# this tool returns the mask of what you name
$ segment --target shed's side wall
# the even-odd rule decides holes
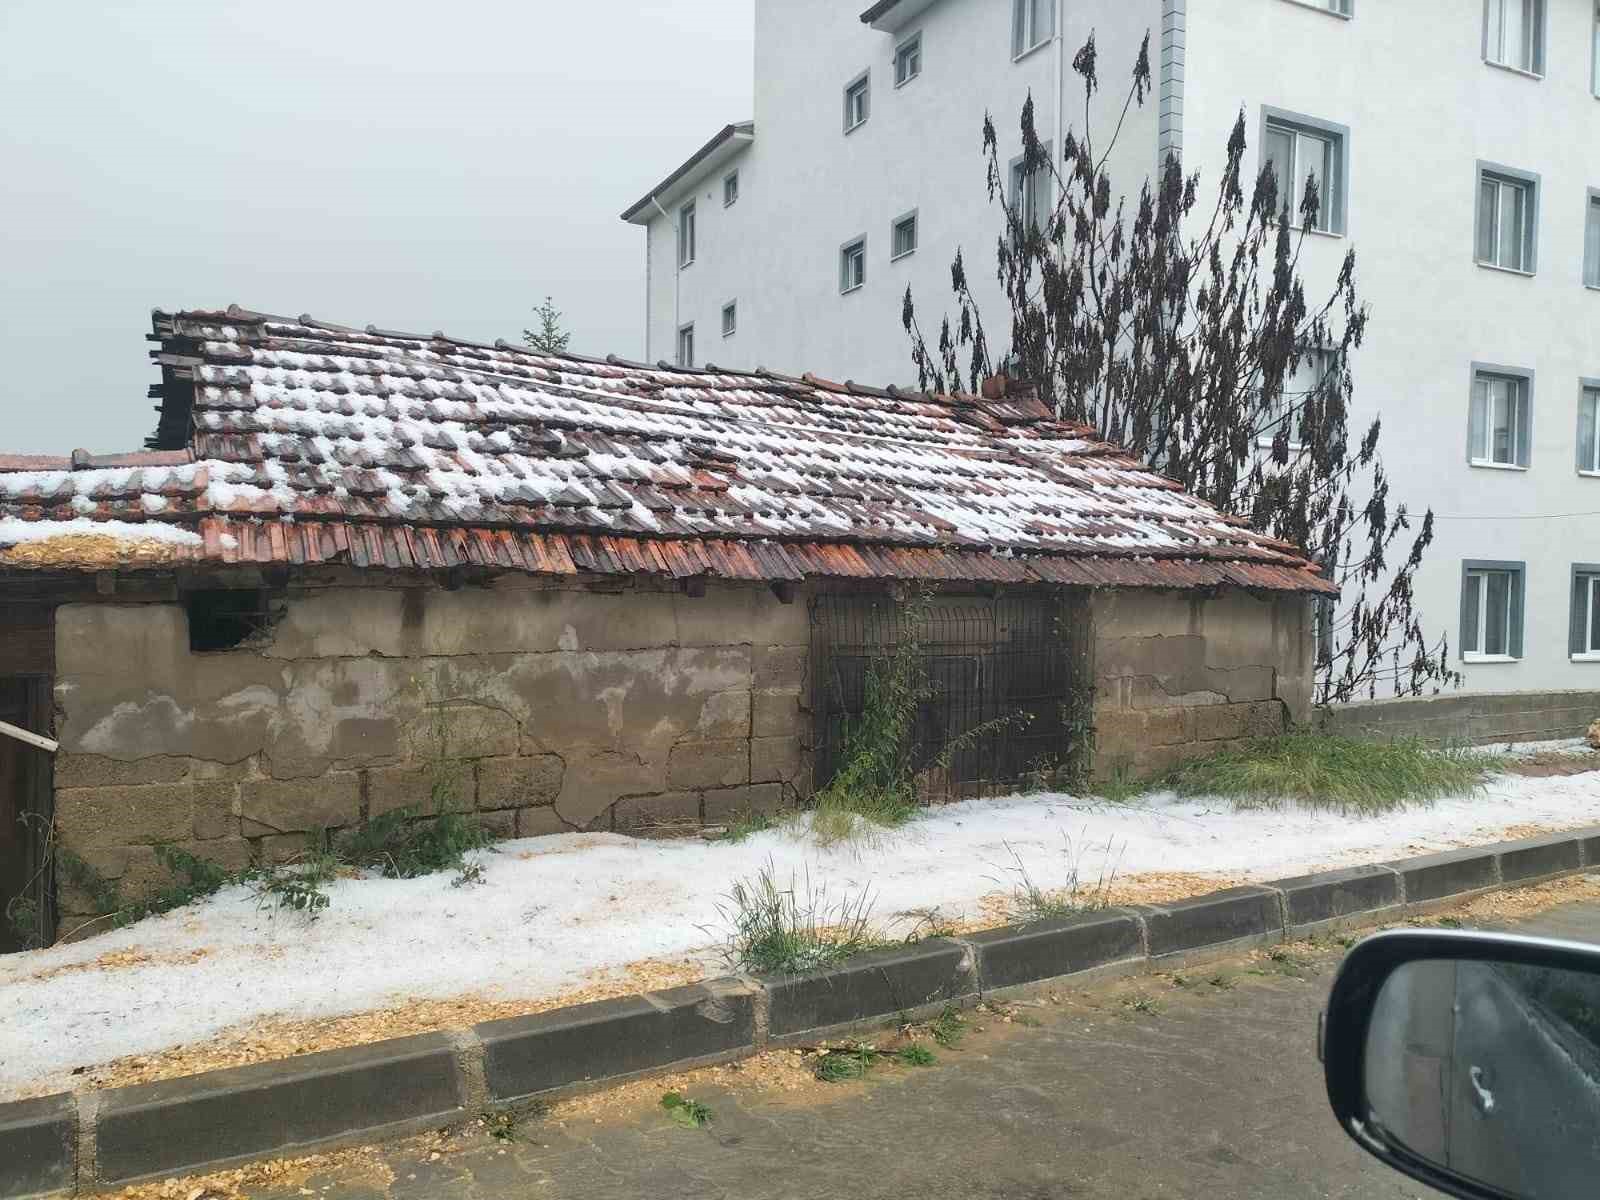
[[[1107,591],[1094,593],[1096,773],[1103,777],[1121,768],[1141,776],[1250,737],[1273,733],[1309,719],[1314,661],[1311,601],[1300,595],[1260,598],[1235,590],[1212,595],[1195,592]]]
[[[717,820],[746,808],[771,809],[810,780],[800,737],[809,621],[804,601],[782,605],[767,587],[711,586],[703,597],[637,587],[616,594],[508,578],[493,588],[295,587],[288,593],[286,614],[262,645],[225,653],[191,653],[185,611],[179,604],[68,604],[57,615],[57,819],[60,841],[133,898],[165,879],[152,847],[171,842],[231,867],[295,854],[314,829],[338,829],[407,804],[425,809],[442,758],[457,802],[501,836],[642,825],[677,818]],[[66,929],[91,906],[68,886],[61,897]]]

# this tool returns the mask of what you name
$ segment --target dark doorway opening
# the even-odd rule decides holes
[[[0,917],[0,953],[49,944],[54,938],[54,891],[49,850],[53,813],[52,758],[47,752],[0,733]],[[0,676],[0,721],[48,736],[51,730],[51,685],[47,675]]]

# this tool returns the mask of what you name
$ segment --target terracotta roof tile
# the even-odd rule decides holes
[[[660,573],[785,581],[820,576],[1167,587],[1238,586],[1305,591],[1330,590],[1300,553],[1212,509],[1086,429],[1057,421],[1031,396],[937,396],[763,373],[642,367],[614,357],[606,361],[232,310],[154,315],[164,400],[159,440],[188,427],[188,445],[123,456],[0,456],[0,520],[130,536],[162,526],[176,558],[259,563],[345,562],[357,567],[442,569],[467,565],[548,573]]]

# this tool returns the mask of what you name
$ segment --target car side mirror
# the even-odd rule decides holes
[[[1600,1177],[1600,947],[1520,936],[1456,931],[1409,930],[1379,933],[1352,948],[1333,983],[1319,1038],[1329,1100],[1342,1128],[1369,1152],[1413,1178],[1456,1197],[1541,1198],[1593,1195]]]

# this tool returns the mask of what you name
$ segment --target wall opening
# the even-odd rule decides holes
[[[53,764],[49,753],[0,734],[0,917],[0,952],[10,952],[50,944],[54,939],[54,884],[49,853],[53,803]],[[51,732],[51,685],[47,675],[0,676],[0,721],[46,736]]]
[[[188,617],[190,649],[197,652],[212,652],[236,649],[267,629],[270,623],[269,595],[264,589],[216,589],[192,591],[185,595],[185,605]]]
[[[918,651],[917,710],[907,750],[922,796],[937,799],[1005,793],[1030,776],[1086,770],[1093,737],[1089,607],[1084,596],[1066,591],[995,596],[937,596],[925,602],[898,602],[886,596],[823,596],[811,604],[815,787],[823,789],[841,767],[847,731],[864,713],[870,672],[883,669],[905,638],[913,638]]]

